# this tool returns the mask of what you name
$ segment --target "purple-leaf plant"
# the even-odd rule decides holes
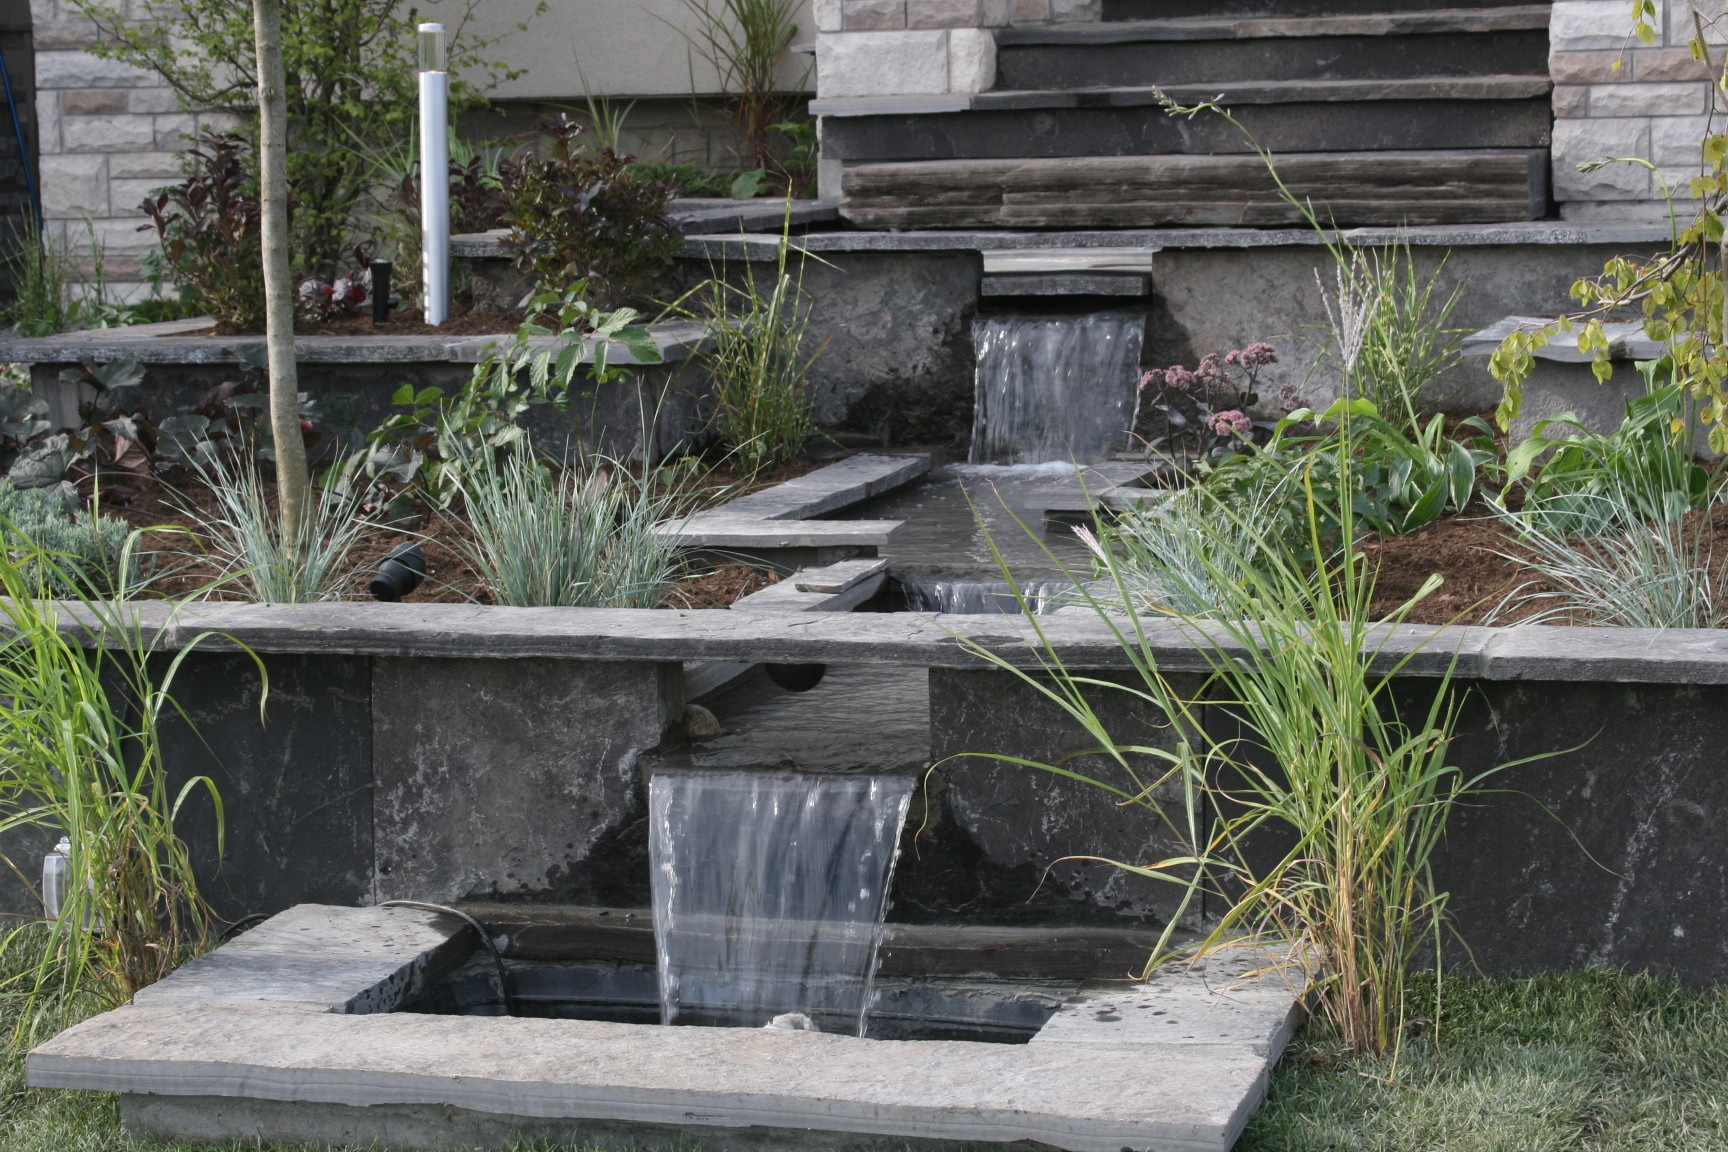
[[[1250,411],[1259,401],[1257,378],[1266,367],[1277,362],[1276,350],[1270,343],[1255,342],[1242,349],[1205,355],[1193,370],[1179,364],[1146,372],[1140,380],[1129,437],[1131,449],[1142,411],[1149,408],[1161,418],[1161,434],[1143,442],[1147,451],[1185,462],[1214,461],[1252,444],[1264,443],[1273,433],[1277,422],[1254,418]],[[1280,387],[1277,399],[1282,412],[1292,411],[1299,405],[1294,385]]]

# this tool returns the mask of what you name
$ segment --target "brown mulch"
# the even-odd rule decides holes
[[[141,548],[153,556],[154,581],[145,595],[176,598],[198,594],[221,576],[221,564],[198,542],[197,513],[208,517],[214,510],[214,496],[198,478],[177,469],[167,477],[134,485],[134,494],[125,502],[105,499],[102,512],[120,517],[136,528],[162,528],[143,537]],[[366,584],[386,554],[405,543],[418,542],[427,561],[427,579],[403,600],[408,603],[493,603],[489,588],[462,548],[471,538],[467,523],[458,512],[423,513],[411,523],[373,528],[362,535],[347,563],[356,576],[348,599],[369,600]],[[668,590],[660,606],[675,609],[727,608],[736,600],[779,581],[777,573],[741,564],[697,567]],[[820,465],[801,461],[750,479],[726,467],[710,467],[697,471],[696,486],[708,504],[805,474]],[[242,600],[237,588],[221,588],[210,594],[214,600]],[[273,491],[273,482],[266,479],[266,491]]]
[[[1372,610],[1375,619],[1391,613],[1417,594],[1432,573],[1440,572],[1445,582],[1412,610],[1409,622],[1429,624],[1479,624],[1513,590],[1532,581],[1531,575],[1504,554],[1518,554],[1517,543],[1507,529],[1478,510],[1447,517],[1401,537],[1369,536],[1362,547],[1378,573]],[[1500,622],[1510,623],[1534,613],[1534,609],[1505,616]]]

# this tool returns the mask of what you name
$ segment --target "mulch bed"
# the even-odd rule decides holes
[[[163,529],[147,533],[139,547],[152,555],[155,578],[146,595],[174,598],[196,595],[221,576],[221,564],[198,542],[198,516],[212,516],[216,504],[211,490],[193,474],[177,468],[164,477],[143,483],[125,503],[105,498],[101,511],[119,517],[137,529]],[[365,585],[386,554],[405,543],[418,542],[427,560],[427,578],[403,602],[492,604],[486,583],[462,547],[473,539],[468,525],[459,512],[423,512],[414,522],[372,528],[362,535],[348,561],[354,585],[344,598],[370,600]],[[661,606],[676,609],[725,608],[738,599],[779,581],[778,574],[741,563],[696,568],[667,591]],[[704,503],[718,502],[808,473],[819,464],[800,461],[749,478],[726,466],[699,467],[694,487],[704,494]],[[209,599],[244,600],[236,587],[223,587],[209,593]],[[273,493],[274,482],[266,478],[266,493]]]

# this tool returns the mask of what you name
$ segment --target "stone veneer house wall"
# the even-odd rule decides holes
[[[1630,38],[1629,0],[1557,0],[1552,7],[1550,34],[1554,110],[1552,193],[1562,218],[1605,220],[1654,219],[1663,211],[1656,183],[1646,169],[1622,164],[1580,174],[1578,163],[1614,156],[1650,157],[1681,190],[1695,169],[1710,93],[1706,72],[1686,51],[1691,9],[1675,0],[1661,0],[1663,36],[1657,45],[1643,46]],[[148,190],[178,176],[174,152],[209,119],[186,111],[154,75],[99,59],[88,51],[96,32],[68,0],[30,0],[34,34],[41,191],[48,234],[79,249],[90,235],[106,246],[108,278],[120,293],[141,292],[143,259],[153,245],[148,233],[139,233],[137,205]],[[1081,25],[1102,19],[1101,0],[813,0],[817,94],[823,100],[955,95],[988,91],[996,81],[996,30],[1037,25]],[[581,89],[536,56],[530,62],[539,99],[562,88]],[[838,162],[824,160],[824,196],[838,195]],[[573,3],[561,18],[580,24],[580,5]]]

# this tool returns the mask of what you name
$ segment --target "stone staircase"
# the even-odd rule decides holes
[[[1552,129],[1548,59],[1549,4],[1445,0],[1446,8],[1416,0],[1103,0],[1102,21],[996,30],[997,84],[980,94],[818,100],[826,155],[842,160],[843,216],[874,228],[1264,226],[1300,223],[1243,133],[1220,116],[1172,117],[1163,105],[1220,98],[1257,142],[1275,156],[1279,177],[1323,218],[1346,226],[1482,223],[1538,219],[1548,211],[1548,150]]]

